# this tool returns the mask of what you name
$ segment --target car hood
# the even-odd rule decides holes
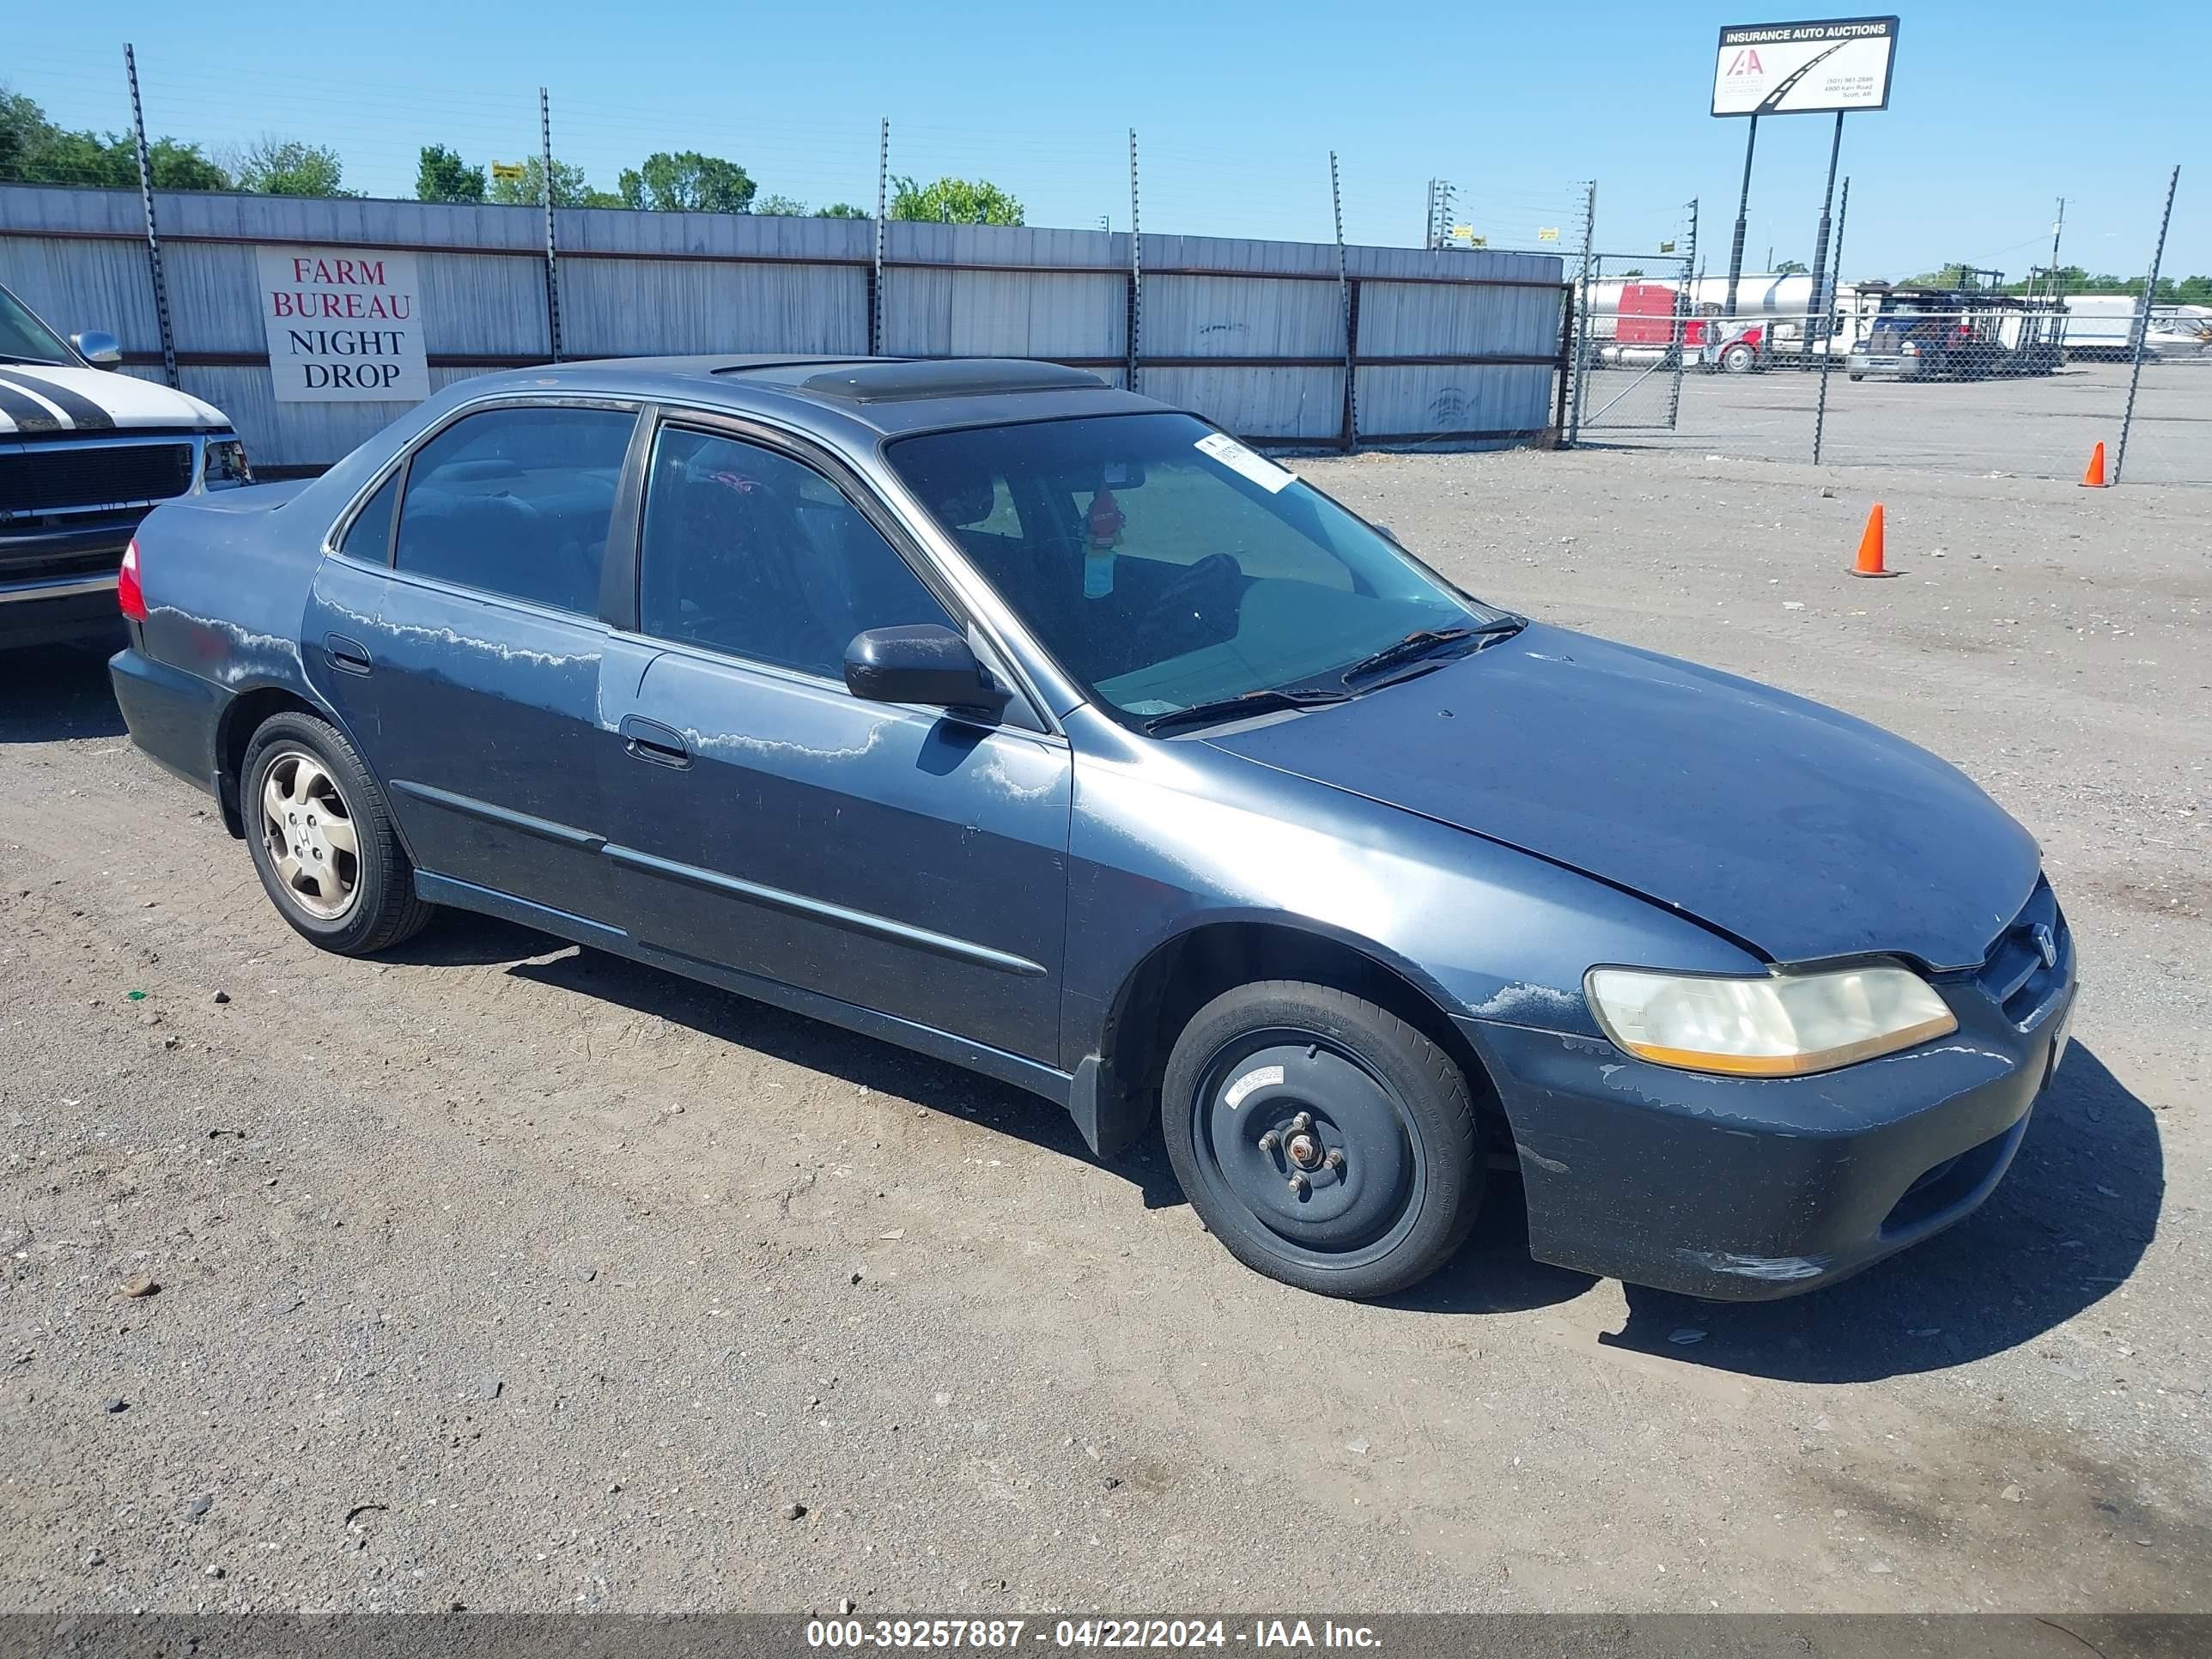
[[[1434,672],[1350,702],[1211,738],[1215,748],[1468,830],[1586,873],[1686,914],[1784,963],[1870,952],[1899,954],[1936,970],[1977,964],[2028,898],[2039,873],[2039,852],[2028,833],[1949,763],[1873,726],[1796,696],[1663,656],[1534,623],[1521,633]]]
[[[130,428],[228,428],[230,423],[218,409],[191,395],[124,372],[46,364],[28,365],[0,361],[0,437],[81,436]]]

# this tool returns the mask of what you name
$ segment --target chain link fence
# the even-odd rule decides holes
[[[1718,349],[1719,342],[1707,337],[1692,311],[1697,252],[1697,207],[1692,202],[1674,233],[1659,239],[1653,254],[1595,252],[1589,262],[1585,347],[1577,360],[1583,369],[1577,439],[1601,441],[1607,434],[1672,434],[1679,422],[1685,374]]]
[[[1729,313],[1724,278],[1695,274],[1694,231],[1675,246],[1676,258],[1595,256],[1578,305],[1574,367],[1580,443],[1681,449],[1737,459],[1918,467],[1992,475],[2212,486],[2212,286],[2202,276],[2175,277],[2161,269],[2178,186],[2178,171],[2163,181],[2161,216],[2143,227],[2144,276],[2085,292],[2080,273],[2052,263],[2015,280],[1999,270],[1954,266],[1918,283],[1845,282],[1850,182],[1826,281],[1803,271],[1743,275]]]

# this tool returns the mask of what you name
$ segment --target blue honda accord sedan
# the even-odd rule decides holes
[[[1516,617],[1469,596],[1370,524],[1205,421],[1062,367],[1023,362],[723,357],[577,363],[464,380],[311,483],[254,486],[159,507],[139,530],[119,586],[132,641],[112,666],[131,735],[146,753],[214,793],[284,920],[325,950],[364,956],[404,940],[443,904],[504,917],[956,1062],[1060,1103],[1102,1158],[1159,1128],[1182,1187],[1208,1229],[1251,1267],[1310,1291],[1368,1297],[1411,1285],[1449,1260],[1501,1176],[1517,1170],[1532,1252],[1545,1261],[1712,1297],[1766,1298],[1831,1283],[1964,1217],[2002,1178],[2066,1044],[2075,948],[2030,836],[1948,763],[1855,719],[1735,678]]]

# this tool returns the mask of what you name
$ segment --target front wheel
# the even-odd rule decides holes
[[[1351,1298],[1383,1296],[1428,1276],[1451,1258],[1474,1224],[1482,1195],[1473,1102],[1462,1070],[1427,1037],[1384,1009],[1334,988],[1288,981],[1246,984],[1216,997],[1193,1017],[1171,1050],[1162,1089],[1164,1138],[1181,1185],[1203,1221],[1237,1258],[1256,1271],[1303,1289]]]
[[[1756,354],[1748,345],[1739,343],[1729,347],[1722,355],[1721,366],[1725,372],[1731,374],[1744,374],[1751,372],[1756,365]]]

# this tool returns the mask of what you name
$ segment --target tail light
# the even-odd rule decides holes
[[[118,574],[117,595],[119,611],[125,618],[142,623],[147,620],[148,613],[140,581],[138,545],[134,536],[127,546]]]

